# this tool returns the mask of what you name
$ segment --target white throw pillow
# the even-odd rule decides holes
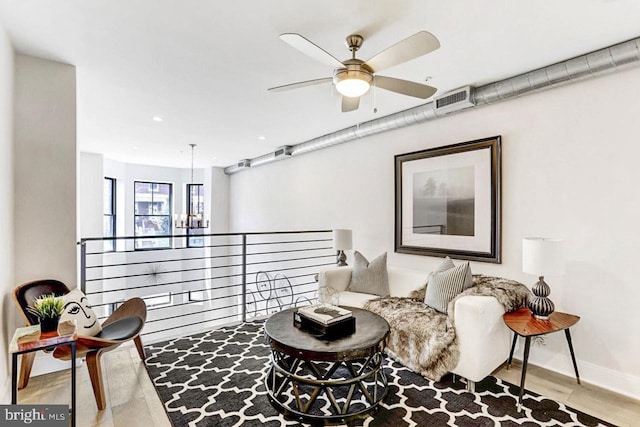
[[[77,334],[84,336],[94,336],[101,332],[102,328],[95,313],[92,309],[85,294],[80,289],[75,289],[61,297],[63,301],[63,314],[61,315],[60,322],[71,321],[76,320],[77,324]]]

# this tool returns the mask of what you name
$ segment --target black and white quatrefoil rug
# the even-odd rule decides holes
[[[296,421],[287,420],[269,404],[263,380],[270,365],[270,351],[263,334],[263,322],[249,322],[241,325],[234,326],[147,346],[147,368],[159,395],[174,426],[218,426],[222,427],[253,426],[276,427],[301,424]],[[389,390],[377,412],[360,422],[363,426],[473,426],[613,426],[607,423],[551,400],[526,391],[521,413],[516,410],[518,387],[490,376],[476,386],[476,394],[468,393],[460,381],[453,383],[450,375],[437,383],[426,379],[388,358],[384,368],[390,385]]]

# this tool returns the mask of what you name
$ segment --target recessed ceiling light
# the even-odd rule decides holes
[[[258,136],[258,139],[261,140],[266,140],[266,137],[264,136]]]
[[[132,150],[138,150],[138,148],[139,147],[136,146],[132,147]]]
[[[152,117],[153,121],[159,122],[163,122],[164,119],[162,117],[158,116],[154,116]]]

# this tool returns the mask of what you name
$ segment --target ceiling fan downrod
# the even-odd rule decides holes
[[[354,34],[356,35],[350,35],[346,37],[345,41],[348,48],[352,53],[352,59],[355,59],[356,53],[362,45],[363,43],[364,38],[360,35]]]

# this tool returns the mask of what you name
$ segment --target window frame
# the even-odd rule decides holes
[[[204,216],[204,184],[198,183],[187,183],[186,186],[186,210],[187,214],[200,214]],[[197,244],[192,241],[197,239],[196,235],[197,236],[203,234],[203,230],[193,230],[187,229],[187,248],[200,248],[204,247],[204,237],[199,237],[203,240],[201,244]],[[192,187],[198,187],[198,193],[197,197],[202,199],[202,209],[198,209],[197,204],[192,204]],[[196,207],[192,213],[192,206]]]
[[[172,237],[173,225],[172,211],[173,203],[173,184],[165,182],[140,180],[134,180],[133,196],[133,212],[134,246],[134,251],[160,250],[171,249],[173,248],[173,241]],[[169,214],[136,214],[136,197],[138,193],[136,191],[136,184],[150,184],[152,198],[151,202],[153,205],[153,196],[159,189],[161,185],[169,185]],[[159,234],[152,236],[138,236],[136,229],[136,219],[139,217],[168,217],[169,221],[169,225],[168,234],[165,235],[169,243],[165,246],[151,247],[138,247],[138,241],[148,237],[161,236],[165,236],[164,234]]]
[[[117,226],[116,213],[116,178],[106,177],[105,175],[104,180],[110,182],[111,189],[110,208],[111,212],[112,213],[108,214],[104,211],[106,206],[103,206],[103,217],[110,217],[110,226],[111,224],[112,235],[110,236],[105,235],[104,228],[104,219],[103,222],[103,237],[116,237],[117,235],[116,224]],[[116,252],[116,240],[103,240],[103,252]],[[105,247],[109,244],[109,248]],[[103,202],[104,200],[104,193],[103,195]],[[104,192],[104,186],[103,189]]]

